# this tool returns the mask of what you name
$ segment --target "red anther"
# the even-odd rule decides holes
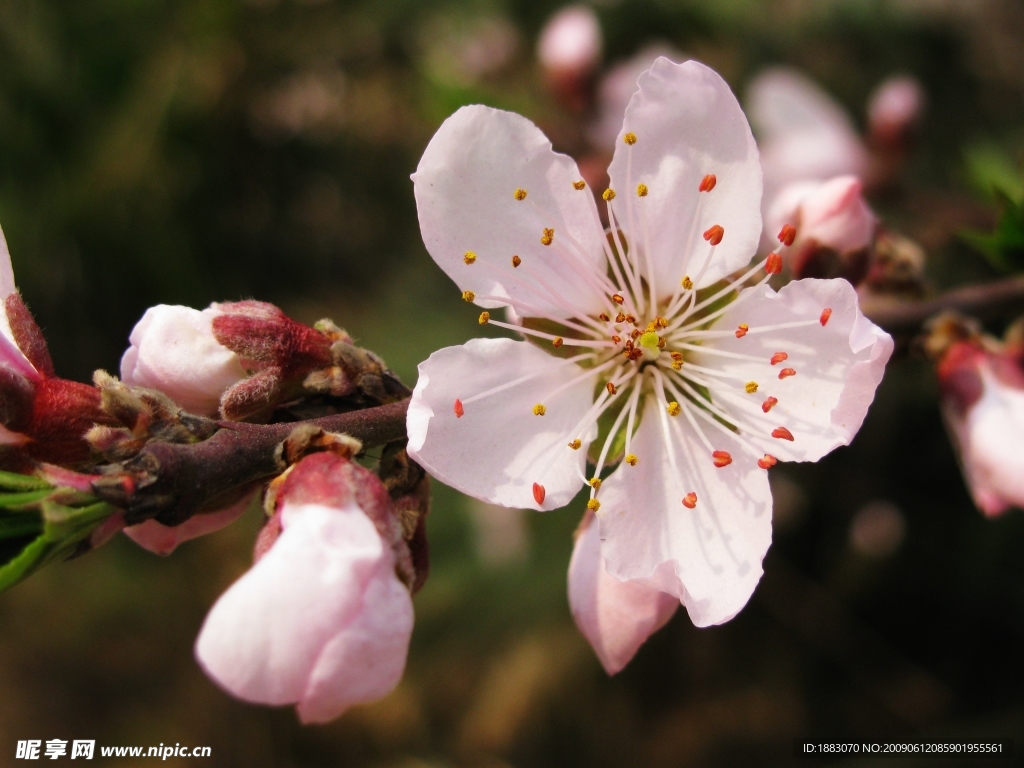
[[[709,174],[704,176],[699,186],[699,192],[709,192],[714,189],[717,183],[717,177],[713,174]]]
[[[740,324],[735,332],[736,338],[742,338],[747,334],[749,330],[749,326],[746,324]]]
[[[767,274],[779,274],[782,270],[782,261],[781,257],[778,253],[772,252],[767,258],[765,265],[765,270]]]
[[[532,492],[533,490],[533,496],[537,504],[543,504],[546,495],[546,491],[544,486],[538,483],[533,483]]]
[[[784,352],[777,352],[771,357],[770,362],[773,366],[788,359],[788,354]]]
[[[796,234],[796,230],[792,225],[786,224],[781,229],[778,236],[778,240],[786,246],[791,246],[795,240]]]
[[[761,408],[764,413],[768,413],[778,402],[777,398],[770,396],[763,402]]]
[[[779,371],[778,379],[783,379],[792,376],[796,375],[796,370],[792,368],[785,368]]]
[[[610,318],[608,314],[606,313],[601,313],[599,316],[600,319],[605,322],[609,322]]]
[[[772,467],[777,463],[777,459],[769,454],[765,454],[763,458],[758,460],[757,463],[759,467],[766,470]]]
[[[621,341],[621,337],[617,335],[613,335],[612,334],[611,339],[615,345],[619,344]]]
[[[703,238],[713,246],[717,246],[721,242],[724,235],[724,228],[719,225],[714,225],[703,233]]]
[[[779,427],[774,429],[771,434],[774,438],[787,440],[790,441],[794,441],[795,439],[791,432],[787,428],[783,427]]]
[[[731,454],[725,451],[719,451],[717,450],[712,452],[713,461],[715,466],[719,468],[722,468],[732,463],[732,459]]]
[[[456,399],[454,403],[454,412],[457,418],[461,418],[464,414],[464,409],[463,404],[460,399]]]
[[[624,297],[616,293],[610,297],[613,302],[621,306],[624,302]]]
[[[609,381],[606,385],[606,388],[609,394],[613,395],[617,394],[617,387],[614,383]]]
[[[682,500],[682,504],[689,509],[693,509],[696,507],[697,499],[697,495],[693,492],[689,492]]]
[[[826,325],[830,318],[832,313],[832,308],[825,308],[822,312],[820,316],[819,321],[822,326]]]

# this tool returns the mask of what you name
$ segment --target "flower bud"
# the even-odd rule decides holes
[[[602,555],[599,528],[591,512],[581,522],[569,567],[568,591],[571,610],[578,627],[590,643],[608,674],[613,675],[625,667],[648,637],[668,622],[680,604],[673,596],[636,582],[622,582],[607,573]]]
[[[550,19],[542,30],[538,44],[537,55],[546,77],[554,92],[572,109],[580,109],[584,105],[589,78],[598,65],[602,50],[602,32],[596,15],[590,7],[582,5],[574,5],[563,8]]]
[[[871,95],[868,105],[868,115],[869,135],[873,144],[881,148],[900,147],[907,142],[917,127],[925,104],[925,94],[919,81],[911,76],[903,75],[890,78],[881,83]]]
[[[131,347],[124,353],[121,363],[121,377],[126,383],[158,390],[169,396],[185,410],[199,415],[212,416],[217,414],[222,394],[230,387],[246,378],[239,356],[220,343],[214,334],[212,321],[223,313],[214,305],[202,311],[182,306],[158,305],[147,310],[130,334]]]
[[[302,722],[327,722],[354,705],[386,696],[401,679],[414,620],[410,591],[396,574],[404,541],[387,491],[377,476],[342,456],[322,451],[302,458],[278,484],[272,535],[260,536],[258,562],[220,597],[207,617],[196,644],[198,662],[219,685],[242,700],[272,705],[295,704]]]

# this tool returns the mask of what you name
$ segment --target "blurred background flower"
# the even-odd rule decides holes
[[[600,52],[577,107],[561,98],[537,57],[543,30],[560,9],[538,0],[351,0],[193,0],[171,3],[36,0],[0,3],[0,216],[23,295],[43,327],[60,375],[86,382],[96,366],[115,372],[132,328],[150,305],[200,306],[252,297],[276,303],[305,323],[329,315],[412,385],[417,364],[435,350],[480,335],[475,313],[428,257],[420,240],[409,176],[437,126],[461,105],[478,102],[523,113],[580,161],[613,148],[601,139],[602,114],[620,114],[632,75],[613,88],[609,79],[652,46],[683,51],[720,72],[742,99],[762,72],[783,65],[826,95],[858,164],[828,173],[864,173],[867,202],[882,223],[909,239],[930,283],[940,289],[1022,271],[1024,250],[1007,238],[978,245],[960,233],[1024,223],[1024,11],[1015,0],[844,0],[605,0],[588,6],[600,28]],[[697,630],[679,614],[646,643],[626,670],[609,679],[572,622],[564,583],[583,499],[567,510],[479,523],[488,512],[437,483],[430,525],[433,575],[415,599],[416,623],[405,677],[392,695],[324,727],[301,728],[292,711],[243,705],[224,694],[197,669],[190,650],[207,608],[249,566],[259,513],[158,559],[120,536],[103,551],[44,571],[0,598],[0,750],[14,749],[16,739],[90,737],[108,744],[209,744],[217,766],[789,766],[792,739],[810,734],[1003,736],[1024,731],[1024,515],[1015,510],[988,521],[975,510],[942,425],[931,364],[907,356],[891,366],[857,441],[815,465],[775,467],[775,538],[760,585],[747,608],[729,625]],[[896,171],[879,184],[874,165],[895,133],[901,153]],[[912,77],[917,88],[876,92],[892,76]],[[998,336],[1011,317],[993,316],[989,330]]]

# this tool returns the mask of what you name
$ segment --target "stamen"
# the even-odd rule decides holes
[[[591,358],[597,357],[596,353],[585,353],[574,357],[559,361],[547,366],[542,370],[533,372],[509,381],[466,399],[463,404],[469,404],[509,389],[520,384],[548,373],[552,370],[575,363],[581,360]],[[589,370],[593,371],[599,369],[595,368]]]
[[[718,468],[723,468],[732,463],[732,458],[730,452],[719,450],[712,451],[713,463]]]
[[[616,197],[616,193],[612,188],[607,188],[602,194],[602,199],[608,202],[612,200]]]
[[[616,304],[621,305],[624,303],[624,297],[617,293],[611,296],[611,300]]]
[[[636,410],[642,386],[642,380],[640,385],[635,386],[628,402],[629,414],[627,419],[625,444],[624,451],[627,455],[630,455],[631,442],[635,421]]]
[[[683,278],[681,283],[682,287],[687,291],[692,290],[693,286],[692,279],[688,275]]]
[[[736,353],[710,346],[697,345],[684,342],[675,342],[675,345],[681,348],[697,352],[725,357],[735,359],[745,360],[755,362],[763,362],[763,357],[744,353]],[[749,328],[741,333],[738,329],[734,334],[739,338],[749,332]],[[740,329],[746,328],[741,325]]]
[[[778,399],[770,395],[762,404],[761,408],[763,412],[767,414],[778,402]]]
[[[790,441],[794,441],[795,439],[791,432],[787,428],[783,427],[779,427],[774,429],[771,434],[773,438],[782,439]]]
[[[769,454],[765,454],[763,458],[758,460],[757,463],[759,467],[766,470],[776,465],[777,463],[777,459]]]
[[[602,482],[600,478],[595,476],[588,481],[589,485],[596,490],[600,489]]]
[[[624,135],[623,139],[626,144],[632,146],[637,142],[637,138],[634,132],[628,132]]]
[[[481,325],[488,324],[490,320],[490,314],[487,310],[480,313],[478,319],[478,323]]]
[[[573,188],[578,191],[582,190],[587,186],[584,180],[579,180],[572,183]]]
[[[519,299],[495,295],[481,295],[480,299],[504,303],[514,307],[520,316],[527,316],[545,319],[557,324],[563,325],[590,336],[603,336],[605,331],[597,322],[585,315],[580,315],[581,319],[589,323],[591,327],[585,326],[572,320],[553,316],[541,309]]]
[[[682,500],[682,504],[689,509],[695,509],[697,502],[697,495],[693,492],[689,492]]]
[[[632,264],[632,256],[636,249],[632,247],[627,253],[623,232],[619,226],[612,204],[606,205],[613,241],[616,246],[618,260],[620,261],[626,276],[626,281],[623,281],[615,268],[615,259],[611,260],[617,278],[623,286],[627,280],[637,312],[643,312],[644,307],[641,281],[639,275],[639,267]]]
[[[562,337],[557,336],[552,340],[552,344],[555,349],[562,347],[563,343]]]
[[[626,455],[624,459],[625,463],[631,466],[636,466],[638,461],[638,457],[634,454],[631,453]]]
[[[822,311],[819,321],[822,326],[826,325],[832,313],[832,308],[827,308]]]
[[[534,415],[539,416],[544,416],[546,413],[546,407],[542,403],[538,403],[533,406],[532,411]]]
[[[596,498],[592,498],[588,500],[587,505],[588,510],[592,511],[596,513],[600,508],[601,504]]]
[[[521,334],[549,340],[553,341],[557,336],[516,325],[496,320],[490,319],[489,313],[485,312],[481,314],[480,324],[488,324],[514,331]],[[609,341],[582,339],[575,339],[563,338],[563,344],[569,346],[574,346],[593,347],[597,348],[604,347],[614,347],[613,343]],[[482,315],[488,315],[485,320]]]
[[[637,186],[636,192],[639,197],[646,197],[649,192],[648,186],[642,183]]]
[[[613,382],[609,381],[606,385],[606,388],[609,394],[613,395],[617,394],[617,387]]]
[[[540,240],[541,243],[546,246],[550,246],[553,241],[554,235],[554,228],[543,228],[543,234]]]
[[[673,417],[678,416],[682,409],[680,405],[677,401],[672,401],[668,403],[666,410],[668,414]]]
[[[537,504],[543,504],[546,494],[545,486],[535,482],[532,488],[534,498]]]
[[[749,331],[749,325],[742,323],[736,328],[735,334],[736,338],[741,338],[745,336]]]
[[[792,368],[785,368],[779,371],[778,379],[784,379],[788,377],[796,375],[796,370]]]
[[[527,195],[527,190],[521,188],[517,188],[514,193],[514,199],[518,201],[522,201],[526,199]]]
[[[567,445],[573,450],[579,450],[582,444],[580,439],[574,439]]]
[[[712,245],[716,245],[720,244],[724,236],[724,228],[719,225],[714,225],[703,233],[703,238]]]
[[[599,318],[603,321],[606,322],[610,322],[610,318],[608,314],[604,312],[603,312],[599,314]]]
[[[782,257],[776,252],[771,252],[766,260],[764,267],[766,272],[770,275],[776,275],[782,272]]]
[[[788,354],[784,352],[776,352],[771,358],[769,363],[773,366],[788,359]]]
[[[785,224],[780,231],[778,237],[779,242],[783,243],[787,247],[792,245],[796,236],[796,228],[789,224]]]
[[[713,174],[709,174],[704,176],[699,186],[699,192],[709,192],[713,190],[717,183],[717,177]]]
[[[612,425],[606,438],[597,462],[596,461],[594,476],[599,477],[612,444],[618,433],[623,420],[627,415],[628,409],[625,408],[620,411]],[[637,387],[642,384],[642,379],[633,386]]]
[[[462,299],[467,302],[473,302],[475,298],[475,292],[468,290],[462,292]]]
[[[755,394],[758,390],[758,383],[754,381],[750,381],[745,384],[745,391],[749,394]]]
[[[464,407],[462,402],[457,398],[454,402],[454,413],[457,418],[461,418],[464,414]]]
[[[521,258],[517,255],[512,255],[511,262],[514,268],[517,268],[522,262]]]
[[[477,257],[476,253],[472,251],[466,251],[463,258],[466,265],[471,265],[476,261]]]

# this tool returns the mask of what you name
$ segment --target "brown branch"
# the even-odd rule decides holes
[[[984,320],[1007,318],[1024,313],[1024,275],[979,285],[973,285],[948,291],[931,300],[915,302],[879,297],[866,297],[861,301],[862,311],[873,321],[895,336],[909,336],[920,332],[924,323],[930,318],[944,311],[956,311]]]
[[[367,447],[382,445],[405,437],[405,419],[409,401],[405,399],[391,404],[294,423],[254,424],[239,422],[222,422],[219,431],[206,441],[189,444],[154,442],[147,445],[131,459],[107,468],[106,477],[93,483],[94,491],[103,499],[123,509],[128,523],[133,524],[152,518],[169,525],[177,524],[189,518],[211,501],[253,483],[279,474],[283,469],[276,454],[279,445],[300,425],[309,424],[331,432],[343,433],[359,439]]]

